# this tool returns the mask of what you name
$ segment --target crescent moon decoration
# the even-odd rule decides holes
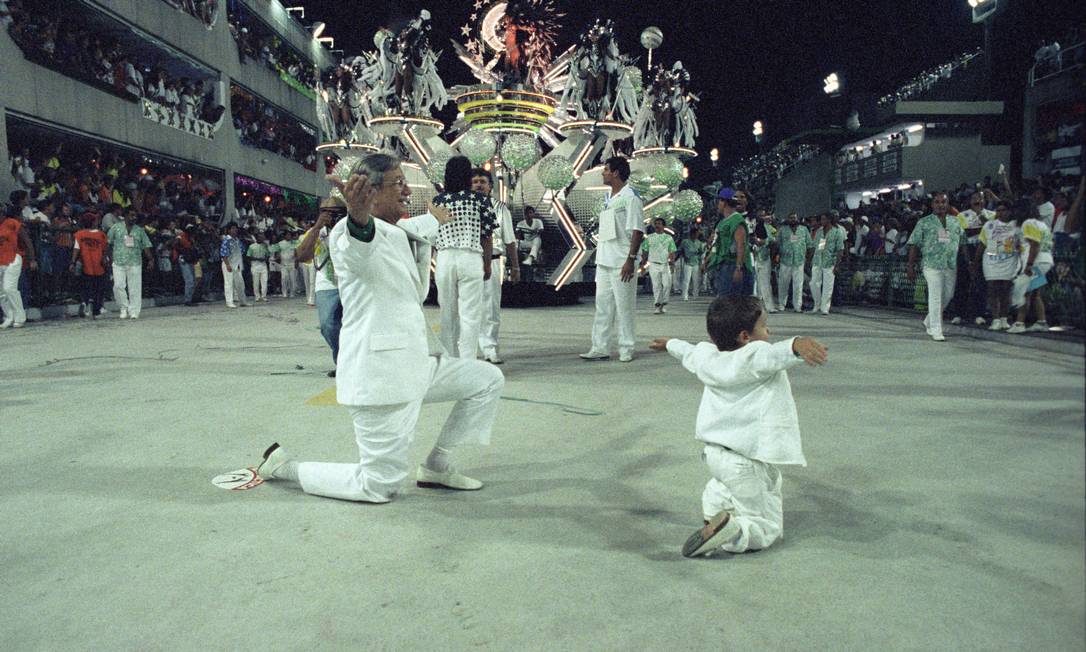
[[[504,19],[507,2],[498,2],[488,8],[479,26],[480,37],[485,44],[494,52],[503,52],[505,48],[503,37],[504,29],[502,26],[502,20]]]

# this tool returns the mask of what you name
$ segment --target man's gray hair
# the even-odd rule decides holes
[[[367,155],[359,160],[351,170],[351,175],[366,175],[371,184],[377,186],[383,184],[385,174],[400,167],[401,163],[400,159],[393,155],[378,152]]]

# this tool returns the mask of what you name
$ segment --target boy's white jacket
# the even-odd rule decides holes
[[[694,345],[682,340],[670,339],[667,346],[668,352],[682,362],[684,367],[695,374],[705,387],[696,422],[696,439],[726,447],[749,458],[773,464],[807,465],[802,449],[796,408],[786,370],[804,361],[792,351],[794,338],[773,344],[761,341],[754,341],[734,351],[719,351],[715,345],[705,342]]]

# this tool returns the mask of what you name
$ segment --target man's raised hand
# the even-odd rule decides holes
[[[327,179],[338,188],[345,198],[350,216],[355,220],[363,224],[368,222],[373,201],[377,188],[370,183],[367,176],[363,174],[353,174],[346,182],[334,175],[328,175]]]

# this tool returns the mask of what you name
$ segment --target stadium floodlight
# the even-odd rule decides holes
[[[312,31],[314,40],[320,38],[326,28],[326,22],[318,22],[313,25]]]
[[[710,152],[710,160],[715,163],[719,160],[719,149],[714,147]]]
[[[834,96],[840,93],[841,85],[841,81],[838,73],[834,72],[824,78],[824,92],[828,95]]]
[[[334,49],[334,37],[321,37],[316,39],[319,42],[323,44],[328,44],[330,49]]]
[[[972,9],[972,19],[974,23],[982,23],[994,14],[998,7],[998,0],[968,0],[968,4]]]
[[[300,18],[305,18],[305,10],[304,6],[290,6],[285,8],[288,13],[298,12]]]
[[[753,125],[753,130],[752,132],[754,136],[758,137],[764,134],[764,129],[762,121],[756,121]]]

